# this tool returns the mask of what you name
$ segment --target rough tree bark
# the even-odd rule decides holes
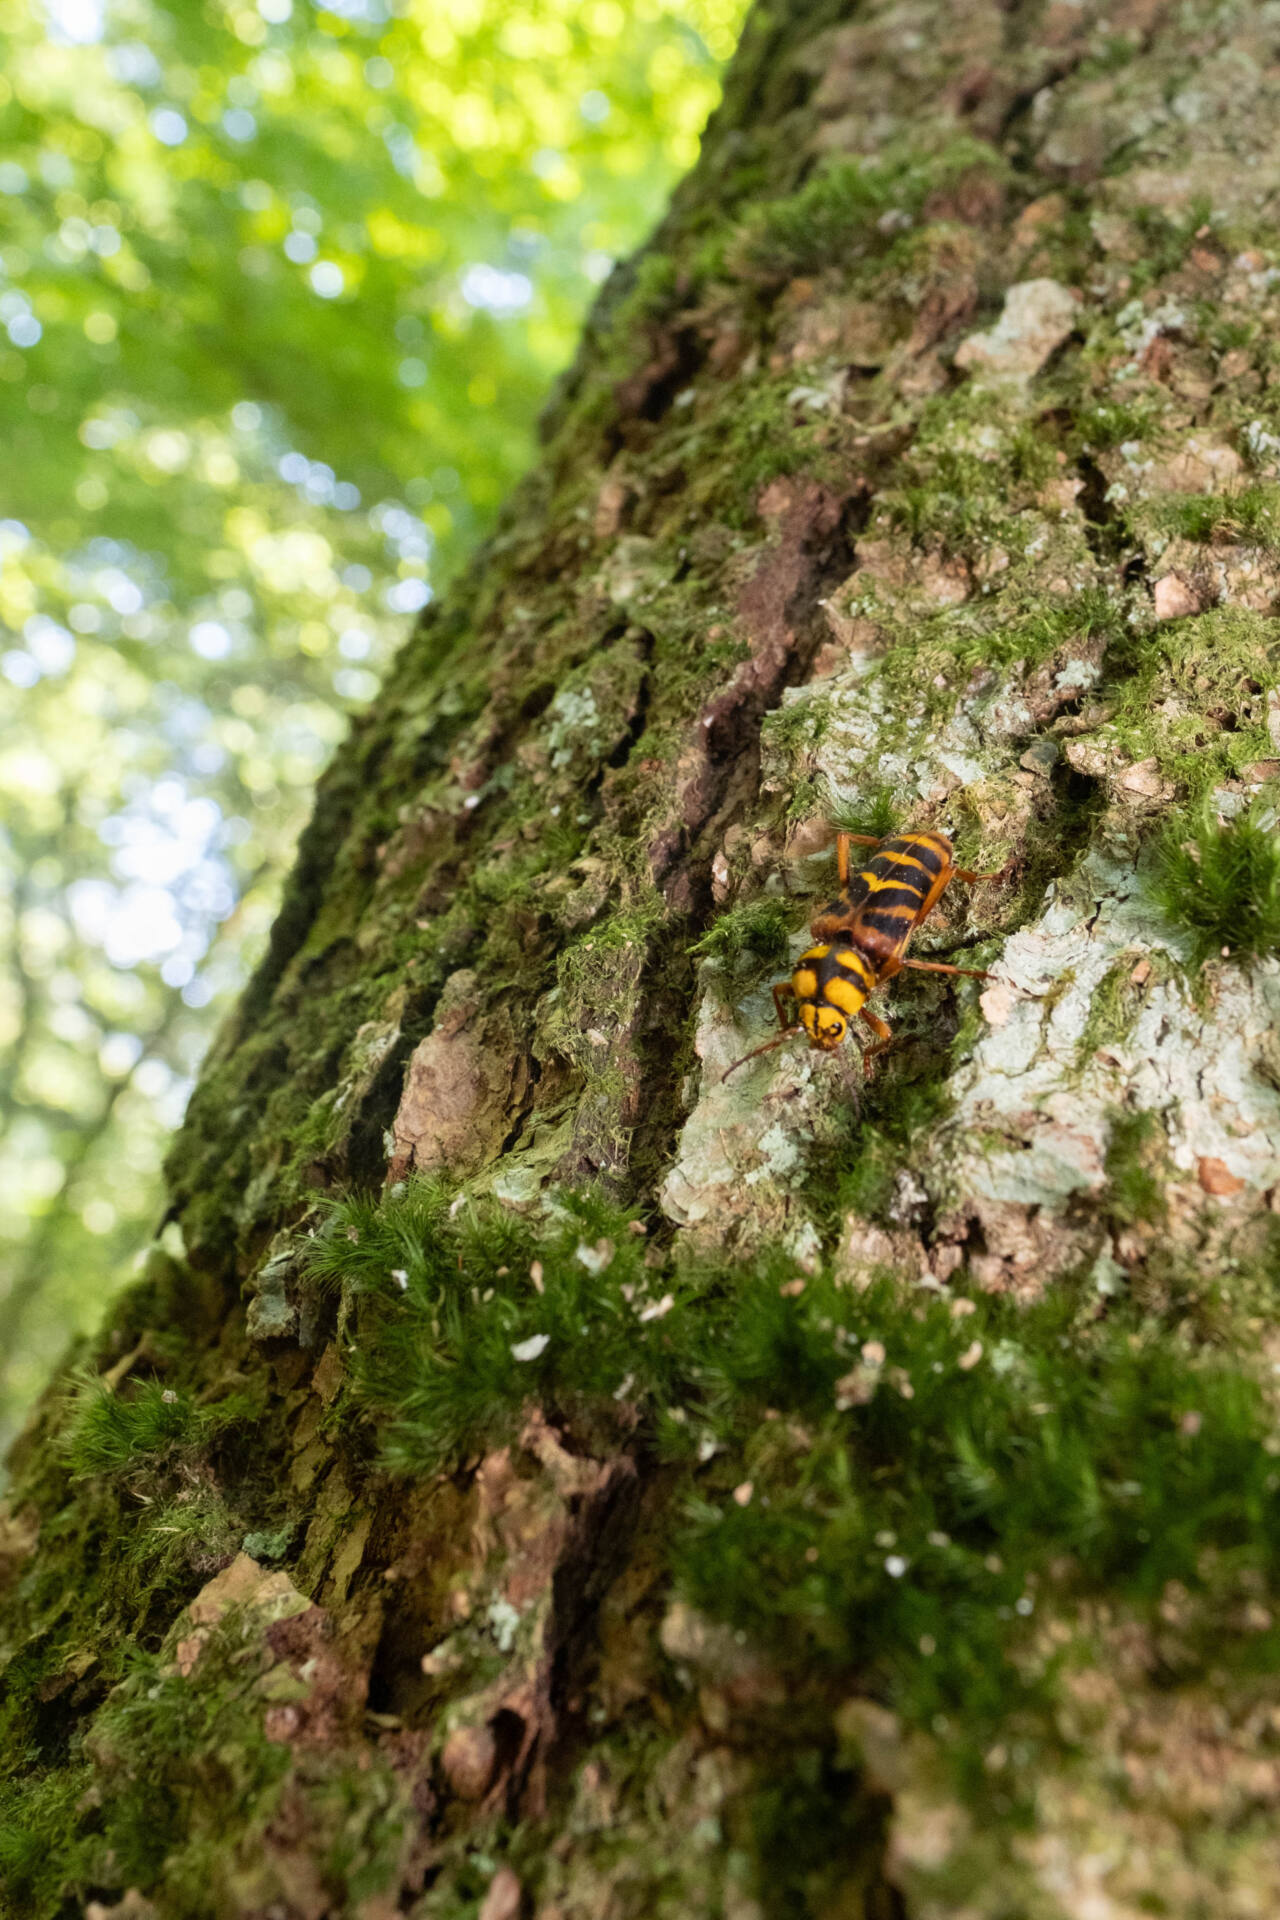
[[[542,460],[447,603],[427,616],[324,782],[267,956],[211,1056],[170,1160],[171,1224],[142,1284],[115,1306],[74,1393],[52,1392],[18,1448],[1,1546],[0,1874],[13,1914],[607,1916],[1264,1914],[1280,1905],[1272,1476],[1273,1197],[1280,1189],[1280,970],[1219,956],[1200,969],[1152,894],[1153,850],[1175,810],[1203,800],[1229,818],[1280,772],[1277,626],[1280,10],[1194,0],[774,0],[753,14],[698,165],[651,245],[610,283],[548,417]],[[429,1174],[477,1209],[458,1269],[510,1218],[530,1311],[549,1297],[528,1248],[565,1219],[545,1199],[595,1185],[648,1231],[568,1248],[602,1284],[627,1261],[637,1363],[675,1366],[700,1310],[722,1312],[723,1376],[704,1355],[666,1407],[632,1376],[571,1392],[544,1337],[510,1343],[550,1370],[432,1467],[430,1423],[395,1399],[417,1362],[405,1343],[379,1386],[414,1240],[379,1294],[315,1279],[314,1245],[372,1246]],[[878,1072],[787,1046],[721,1078],[767,1032],[768,987],[829,885],[833,820],[939,827],[1000,878],[946,902],[919,949],[987,961],[987,988],[906,974],[885,998],[899,1041]],[[464,1359],[516,1278],[459,1291]],[[735,1338],[766,1311],[774,1344],[753,1402]],[[326,1195],[388,1196],[361,1216],[326,1214]],[[804,1373],[823,1332],[839,1378]],[[740,1543],[707,1573],[708,1540]]]

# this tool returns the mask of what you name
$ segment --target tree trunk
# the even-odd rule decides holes
[[[548,416],[544,457],[447,603],[426,618],[324,782],[267,956],[211,1056],[170,1159],[171,1225],[69,1391],[52,1392],[18,1448],[1,1546],[0,1878],[14,1914],[642,1917],[1256,1915],[1280,1905],[1274,1223],[1280,1180],[1280,877],[1267,802],[1279,769],[1276,354],[1280,91],[1271,8],[1224,4],[780,0],[753,13],[698,165],[648,249],[612,279]],[[953,886],[912,949],[992,976],[903,973],[877,999],[896,1041],[876,1065],[788,1042],[723,1076],[771,1033],[770,981],[787,975],[831,891],[834,825],[945,831],[984,881]]]

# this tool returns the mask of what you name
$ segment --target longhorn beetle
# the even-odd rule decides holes
[[[810,923],[815,942],[800,958],[790,981],[772,988],[781,1034],[734,1062],[723,1079],[749,1060],[782,1044],[793,1034],[807,1034],[811,1049],[830,1052],[842,1045],[853,1019],[860,1017],[878,1038],[863,1056],[868,1062],[891,1044],[891,1028],[865,1005],[871,993],[905,967],[982,979],[991,977],[984,971],[904,957],[911,935],[928,917],[953,879],[972,884],[1000,876],[956,867],[949,838],[932,832],[896,834],[883,838],[840,832],[837,837],[838,896]],[[855,845],[876,849],[865,866],[851,874],[849,848]]]

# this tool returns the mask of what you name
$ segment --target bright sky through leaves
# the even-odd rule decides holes
[[[259,950],[315,777],[414,615],[477,536],[530,456],[532,420],[597,284],[652,223],[695,149],[744,0],[291,0],[211,0],[203,9],[133,0],[0,0],[0,430],[6,450],[0,509],[0,1150],[12,1170],[0,1202],[0,1352],[22,1342],[0,1394],[0,1424],[126,1271],[156,1222],[158,1158],[215,1020]]]

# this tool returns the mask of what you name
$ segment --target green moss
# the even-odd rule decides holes
[[[880,1903],[852,1906],[852,1899],[878,1878],[883,1832],[883,1809],[870,1810],[855,1764],[842,1762],[842,1756],[829,1744],[796,1742],[780,1740],[772,1769],[750,1804],[750,1838],[762,1906],[769,1920],[796,1920],[796,1916],[875,1912]],[[888,1889],[880,1887],[885,1913],[890,1911]]]
[[[1097,450],[1105,450],[1128,441],[1142,441],[1150,431],[1155,411],[1150,402],[1127,402],[1107,400],[1085,405],[1076,413],[1075,422],[1080,452],[1087,453]]]
[[[728,254],[731,268],[748,278],[776,281],[832,267],[844,268],[890,250],[899,228],[879,224],[886,213],[915,220],[931,192],[947,190],[966,174],[978,169],[1002,179],[1007,168],[1000,155],[987,145],[961,135],[930,156],[917,151],[889,152],[875,160],[837,160],[818,172],[794,194],[756,208]]]
[[[908,474],[916,476],[884,492],[881,503],[891,525],[905,530],[915,544],[939,544],[951,552],[970,550],[978,543],[999,538],[1007,547],[1023,544],[1016,513],[1060,470],[1053,438],[1022,425],[1007,436],[999,461],[945,445],[930,445],[926,434],[908,464]]]
[[[690,947],[692,954],[716,959],[736,974],[741,962],[749,956],[764,969],[782,964],[788,958],[790,938],[795,926],[795,910],[791,902],[775,897],[763,896],[736,905],[720,915],[710,930]]]
[[[578,1196],[539,1231],[496,1210],[451,1209],[444,1189],[412,1186],[381,1210],[348,1201],[316,1244],[317,1268],[373,1307],[361,1324],[362,1384],[394,1468],[426,1471],[513,1434],[527,1400],[597,1434],[621,1392],[688,1477],[689,1519],[675,1550],[682,1589],[700,1608],[741,1628],[798,1671],[835,1670],[885,1691],[901,1711],[925,1726],[943,1712],[965,1729],[960,1759],[976,1792],[982,1743],[1012,1714],[1030,1716],[1050,1741],[1054,1673],[1018,1643],[1018,1624],[1046,1600],[1051,1577],[1067,1580],[1057,1598],[1096,1589],[1137,1605],[1154,1603],[1170,1578],[1201,1592],[1250,1568],[1270,1585],[1280,1574],[1280,1521],[1264,1400],[1248,1373],[1183,1343],[1129,1302],[1096,1319],[1093,1292],[1064,1285],[1032,1309],[984,1296],[959,1318],[951,1303],[880,1282],[857,1294],[820,1270],[796,1293],[790,1256],[684,1267],[682,1280],[648,1267],[623,1215]],[[1107,1155],[1111,1210],[1117,1222],[1159,1217],[1151,1122],[1119,1115]],[[929,1091],[900,1088],[853,1178],[886,1193],[889,1153],[908,1137]],[[728,1496],[745,1482],[754,1490],[746,1503]]]
[[[263,1714],[272,1700],[291,1698],[260,1618],[233,1609],[205,1636],[193,1672],[180,1673],[170,1651],[129,1653],[125,1671],[63,1764],[46,1772],[31,1764],[0,1785],[0,1885],[14,1915],[50,1917],[69,1910],[64,1901],[103,1888],[139,1887],[158,1897],[162,1910],[210,1920],[240,1904],[229,1890],[265,1887],[264,1906],[279,1889],[263,1847],[286,1776],[296,1780],[290,1819],[323,1835],[326,1882],[339,1903],[381,1893],[393,1875],[405,1817],[402,1796],[390,1772],[378,1762],[362,1768],[318,1755],[299,1779],[291,1744],[267,1738]]]
[[[138,1655],[127,1677],[97,1717],[89,1744],[97,1767],[111,1775],[112,1785],[105,1800],[103,1837],[124,1883],[152,1883],[159,1872],[203,1899],[192,1911],[214,1911],[216,1895],[208,1880],[210,1856],[217,1843],[217,1806],[252,1805],[259,1821],[270,1813],[265,1791],[288,1771],[289,1748],[264,1738],[253,1685],[264,1662],[253,1626],[239,1616],[229,1615],[202,1651],[194,1683],[158,1656]],[[187,1836],[176,1858],[171,1850],[176,1835]]]
[[[819,1171],[820,1197],[833,1228],[850,1213],[883,1225],[897,1225],[891,1214],[896,1181],[909,1161],[911,1143],[920,1131],[937,1119],[946,1108],[944,1082],[952,1064],[950,1049],[933,1047],[924,1053],[903,1045],[899,1044],[881,1061],[866,1090],[863,1107],[850,1129],[849,1139],[833,1151]]]
[[[761,489],[774,479],[802,472],[825,478],[837,463],[818,444],[813,416],[797,421],[795,406],[789,397],[795,386],[794,374],[781,379],[766,372],[733,384],[721,397],[715,416],[698,422],[677,443],[677,450],[689,470],[691,503],[695,512],[722,520],[731,527],[745,527],[756,523],[755,503]]]
[[[916,544],[974,553],[996,541],[1016,555],[1032,533],[1044,531],[1044,512],[1038,497],[1047,483],[1062,476],[1080,454],[1080,430],[1073,419],[1077,394],[1063,390],[1060,405],[1031,423],[1020,405],[981,386],[967,386],[928,400],[921,410],[918,430],[893,482],[878,496],[877,513],[883,523],[904,530]]]
[[[1018,659],[1033,667],[1073,641],[1076,645],[1100,637],[1109,642],[1126,630],[1128,606],[1126,599],[1098,585],[1076,591],[1065,605],[1056,598],[1016,613],[990,631],[959,638],[955,651],[961,664],[1008,664]]]
[[[314,1786],[310,1795],[311,1813],[317,1832],[331,1836],[319,1853],[325,1884],[344,1891],[350,1912],[389,1910],[388,1889],[398,1885],[411,1819],[399,1781],[386,1765],[363,1766],[357,1762],[341,1765],[332,1776]]]
[[[75,1766],[36,1776],[17,1786],[0,1786],[0,1892],[6,1914],[41,1916],[59,1911],[61,1886],[75,1875],[77,1805],[89,1785],[87,1768]]]
[[[543,1233],[495,1204],[475,1203],[454,1210],[446,1188],[414,1181],[382,1207],[355,1198],[340,1205],[308,1250],[309,1270],[323,1282],[344,1287],[363,1306],[355,1372],[359,1393],[381,1427],[384,1459],[396,1471],[430,1471],[468,1452],[515,1435],[527,1401],[568,1413],[607,1407],[614,1395],[643,1398],[670,1390],[673,1330],[684,1317],[685,1305],[645,1322],[639,1312],[652,1293],[642,1238],[631,1231],[632,1215],[592,1195],[563,1195],[556,1225]]]
[[[1173,212],[1138,202],[1128,209],[1127,216],[1139,235],[1140,246],[1130,268],[1133,292],[1137,293],[1155,284],[1182,266],[1200,228],[1213,223],[1212,203],[1198,194],[1186,209]]]
[[[1212,345],[1217,352],[1223,354],[1251,346],[1258,337],[1262,324],[1255,318],[1221,314],[1221,310],[1214,308],[1209,321],[1209,336]]]
[[[1152,630],[1136,624],[1110,644],[1100,696],[1114,706],[1113,717],[1100,738],[1120,749],[1127,762],[1155,758],[1162,775],[1179,786],[1185,805],[1193,811],[1222,780],[1234,778],[1272,751],[1267,726],[1266,688],[1275,684],[1280,655],[1271,620],[1240,607],[1216,607],[1192,621],[1164,623]]]
[[[683,1592],[703,1610],[745,1631],[789,1670],[848,1675],[924,1728],[946,1715],[953,1761],[972,1795],[986,1794],[980,1755],[998,1727],[1014,1721],[1037,1741],[1053,1744],[1054,1667],[1020,1623],[1084,1590],[1141,1607],[1155,1602],[1171,1578],[1200,1593],[1253,1567],[1271,1588],[1280,1572],[1280,1522],[1264,1404],[1256,1383],[1230,1365],[1190,1352],[1124,1307],[1105,1321],[1086,1319],[1070,1287],[1028,1311],[986,1296],[958,1319],[949,1300],[930,1300],[885,1282],[855,1295],[815,1275],[798,1298],[780,1291],[781,1263],[743,1281],[715,1360],[717,1390],[692,1439],[711,1433],[722,1453],[700,1480],[676,1559]],[[1229,1660],[1225,1639],[1208,1632],[1198,1658]],[[1277,1659],[1280,1647],[1255,1641],[1238,1656]],[[752,1489],[745,1504],[730,1493],[745,1481]]]
[[[950,1303],[881,1283],[854,1294],[820,1271],[796,1294],[790,1256],[685,1267],[681,1282],[646,1267],[622,1215],[578,1198],[546,1229],[451,1205],[442,1189],[411,1188],[381,1211],[348,1202],[316,1245],[319,1266],[377,1308],[362,1325],[363,1387],[395,1468],[422,1471],[511,1435],[528,1399],[597,1433],[620,1388],[688,1478],[689,1517],[674,1552],[682,1589],[701,1609],[742,1629],[799,1673],[829,1668],[881,1691],[919,1725],[946,1713],[964,1730],[956,1758],[972,1792],[981,1791],[983,1745],[1010,1716],[1031,1716],[1039,1740],[1052,1741],[1053,1668],[1030,1659],[1018,1626],[1048,1599],[1051,1564],[1070,1570],[1058,1599],[1096,1589],[1143,1606],[1175,1578],[1197,1592],[1252,1568],[1270,1584],[1280,1573],[1280,1531],[1264,1401],[1247,1373],[1181,1343],[1133,1303],[1117,1302],[1105,1322],[1094,1318],[1093,1293],[1064,1286],[1031,1310],[984,1296],[960,1319]],[[907,1083],[888,1098],[846,1181],[865,1212],[887,1204],[897,1159],[937,1094]],[[1118,1115],[1108,1151],[1109,1208],[1117,1223],[1159,1218],[1152,1122]],[[643,1321],[636,1307],[671,1292],[671,1306]],[[546,1336],[535,1357],[516,1361],[512,1347]],[[728,1495],[747,1481],[754,1490],[746,1505]],[[541,1292],[528,1272],[540,1260]]]
[[[485,862],[476,868],[466,888],[466,904],[481,921],[497,907],[528,900],[534,882],[545,873],[564,873],[581,851],[586,839],[584,828],[573,820],[547,820],[536,842],[505,853]]]
[[[1267,1405],[1249,1372],[1189,1338],[1172,1294],[1158,1316],[1134,1292],[1116,1295],[1101,1318],[1092,1284],[1064,1282],[1031,1309],[988,1295],[961,1306],[963,1274],[943,1297],[882,1280],[856,1292],[825,1268],[800,1276],[791,1254],[658,1258],[627,1212],[590,1195],[559,1195],[539,1221],[413,1179],[383,1200],[344,1200],[309,1246],[312,1277],[345,1290],[360,1402],[393,1471],[434,1474],[517,1436],[533,1403],[588,1453],[626,1446],[664,1459],[657,1533],[685,1598],[748,1637],[782,1671],[793,1708],[764,1753],[749,1811],[732,1816],[771,1915],[813,1910],[874,1863],[878,1814],[861,1801],[832,1741],[829,1703],[843,1692],[869,1693],[944,1740],[959,1786],[975,1805],[994,1805],[983,1753],[1012,1728],[1030,1756],[1057,1746],[1058,1669],[1036,1622],[1095,1593],[1144,1615],[1176,1579],[1204,1608],[1180,1637],[1180,1673],[1280,1660],[1280,1634],[1227,1629],[1237,1592],[1280,1593],[1280,1520]],[[136,1884],[195,1916],[215,1912],[230,1840],[235,1860],[251,1858],[296,1756],[262,1734],[262,1633],[229,1615],[186,1680],[158,1652],[132,1665],[68,1754],[30,1754],[28,1721],[12,1718],[0,1805],[0,1866],[31,1915],[56,1914],[62,1890]],[[400,1806],[391,1777],[343,1775],[320,1763],[299,1789],[316,1831],[332,1834],[325,1884],[374,1893],[394,1875]],[[837,1203],[890,1219],[897,1172],[941,1096],[913,1056],[876,1076],[853,1134]],[[1117,1115],[1109,1137],[1107,1213],[1117,1225],[1158,1218],[1157,1128],[1142,1116]],[[202,1527],[227,1526],[213,1506],[170,1499],[146,1524],[198,1551]],[[20,1678],[32,1701],[64,1667],[75,1637]],[[809,1835],[792,1872],[776,1855],[783,1831]],[[458,1870],[439,1882],[440,1912],[471,1883]]]
[[[1125,69],[1135,61],[1143,48],[1140,38],[1119,34],[1107,34],[1099,39],[1089,57],[1082,61],[1076,72],[1077,78],[1086,81]]]
[[[1280,487],[1258,483],[1228,494],[1167,495],[1157,503],[1156,523],[1165,533],[1198,542],[1226,539],[1272,546],[1280,535]]]
[[[901,825],[901,798],[891,784],[877,785],[869,783],[864,793],[860,794],[856,803],[845,805],[827,800],[826,809],[834,830],[883,838],[895,832]]]
[[[1190,935],[1193,964],[1199,967],[1218,953],[1247,963],[1280,950],[1280,834],[1276,830],[1274,804],[1258,800],[1245,815],[1231,822],[1221,821],[1207,802],[1193,813],[1177,815],[1167,823],[1158,845],[1154,895],[1171,920]]]
[[[1007,532],[1010,520],[1010,505],[1003,467],[973,454],[941,448],[929,460],[929,471],[885,492],[882,501],[891,525],[905,530],[915,544],[938,542],[949,551],[957,551]]]
[[[27,1902],[20,1910],[33,1916],[57,1913],[64,1887],[154,1885],[162,1870],[170,1885],[184,1889],[183,1913],[210,1917],[218,1911],[213,1867],[221,1847],[220,1814],[247,1802],[264,1815],[263,1789],[287,1769],[288,1749],[265,1741],[251,1691],[255,1674],[235,1659],[243,1644],[234,1619],[212,1636],[193,1682],[155,1655],[136,1653],[70,1766],[10,1781],[0,1792],[0,1863],[7,1869],[4,1891]]]
[[[1104,1162],[1108,1183],[1107,1210],[1116,1225],[1123,1227],[1139,1223],[1156,1224],[1164,1218],[1167,1210],[1164,1195],[1166,1170],[1160,1162],[1164,1136],[1157,1116],[1149,1111],[1121,1112],[1112,1117]]]
[[[127,1385],[116,1391],[97,1375],[85,1372],[75,1381],[76,1398],[65,1438],[65,1455],[74,1472],[82,1475],[118,1473],[178,1448],[194,1448],[208,1436],[212,1420],[210,1410],[198,1408],[186,1393],[173,1390],[157,1379]]]
[[[1032,669],[1060,651],[1102,637],[1109,646],[1127,631],[1128,600],[1104,587],[1088,587],[1072,595],[1065,603],[1056,596],[1021,607],[977,602],[892,624],[893,641],[879,666],[899,711],[908,699],[912,710],[937,719],[953,710],[960,693],[977,672],[1021,663]]]
[[[634,905],[611,914],[597,926],[582,940],[567,950],[563,960],[575,955],[571,968],[578,962],[588,966],[593,954],[619,951],[643,946],[661,926],[663,917],[661,898],[651,890]]]
[[[1099,1048],[1122,1044],[1130,1032],[1146,992],[1146,981],[1134,981],[1133,976],[1138,959],[1133,952],[1116,960],[1094,989],[1087,1018],[1076,1046],[1076,1065],[1081,1068],[1087,1065]],[[1143,955],[1147,960],[1147,980],[1157,969],[1156,960]]]
[[[125,1536],[124,1557],[150,1580],[157,1581],[192,1565],[210,1572],[233,1557],[239,1545],[241,1530],[216,1493],[210,1487],[198,1484],[185,1495],[157,1507],[148,1504],[135,1531]]]
[[[668,255],[651,250],[643,254],[637,263],[630,289],[619,303],[612,317],[612,331],[616,338],[661,321],[673,310],[679,299],[679,274],[675,261]]]
[[[246,1394],[225,1395],[214,1404],[198,1405],[186,1389],[168,1387],[162,1379],[129,1380],[116,1389],[87,1367],[72,1376],[70,1411],[60,1442],[64,1458],[77,1476],[117,1475],[144,1465],[153,1466],[180,1455],[190,1457],[236,1427],[257,1418],[261,1410],[256,1401]]]
[[[298,1193],[301,1197],[302,1186],[315,1162],[322,1161],[342,1134],[344,1122],[341,1111],[336,1107],[338,1088],[326,1088],[317,1099],[308,1103],[304,1116],[292,1131],[292,1156],[297,1172]]]

